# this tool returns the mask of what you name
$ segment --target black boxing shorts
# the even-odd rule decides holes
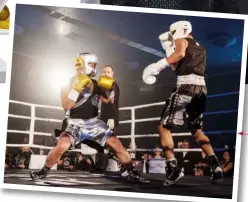
[[[183,84],[177,86],[173,91],[170,97],[166,101],[161,117],[160,122],[165,128],[180,127],[187,125],[189,130],[193,130],[202,129],[203,125],[203,114],[205,110],[206,99],[207,95],[207,90],[206,86],[187,84]]]

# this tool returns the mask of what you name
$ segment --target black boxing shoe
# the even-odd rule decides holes
[[[150,183],[150,180],[148,180],[140,175],[140,173],[134,168],[127,170],[127,177],[126,175],[127,180],[133,183],[139,183],[146,184]]]
[[[179,180],[183,177],[184,177],[184,174],[180,168],[178,167],[177,162],[176,160],[171,160],[166,163],[166,176],[165,180],[163,184],[165,186],[169,186],[176,183]]]
[[[30,177],[34,180],[36,180],[46,178],[47,174],[48,176],[49,169],[45,167],[44,167],[39,171],[30,171]]]
[[[210,173],[212,173],[211,176],[211,183],[214,184],[219,184],[223,183],[223,169],[219,166],[218,166]]]
[[[207,157],[207,161],[210,167],[211,173],[211,183],[214,184],[221,184],[223,181],[223,170],[219,162],[217,157],[215,155],[211,155]]]

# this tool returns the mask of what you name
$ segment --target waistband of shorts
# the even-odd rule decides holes
[[[78,118],[76,117],[67,117],[67,120],[74,120],[72,121],[79,120],[86,121],[98,119],[98,117],[94,117],[86,119],[83,119],[79,117]]]
[[[177,79],[177,85],[195,85],[206,86],[205,80],[204,76],[200,76],[195,74],[189,74],[191,75],[178,76]]]

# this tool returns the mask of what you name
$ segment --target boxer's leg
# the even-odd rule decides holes
[[[104,122],[98,119],[93,120],[93,121],[91,125],[94,125],[94,132],[90,134],[91,138],[95,141],[102,146],[107,146],[111,148],[114,152],[119,161],[126,170],[128,171],[129,175],[128,174],[129,179],[133,181],[133,182],[137,181],[143,183],[149,183],[149,181],[142,178],[134,167],[132,161],[131,157],[129,153],[118,138],[115,136],[112,130],[110,130]]]
[[[159,128],[159,132],[160,136],[161,144],[163,148],[166,160],[166,178],[164,184],[166,186],[170,185],[174,183],[184,176],[184,175],[178,165],[176,158],[175,159],[173,148],[174,150],[174,143],[170,129],[173,127],[182,127],[184,124],[184,113],[186,109],[186,106],[190,103],[191,99],[191,97],[183,94],[183,86],[181,87],[182,86],[175,88],[171,96],[166,102],[161,118]]]
[[[214,151],[210,143],[210,141],[208,137],[203,133],[202,129],[193,129],[195,130],[191,130],[192,134],[194,138],[200,146],[203,151],[207,156],[214,155]]]
[[[80,137],[79,132],[81,129],[82,122],[85,122],[82,120],[78,119],[76,120],[68,119],[63,121],[62,128],[62,132],[56,145],[49,153],[46,160],[44,167],[40,170],[36,172],[37,171],[30,171],[30,175],[33,180],[38,179],[45,178],[52,167],[54,165],[59,161],[64,152],[65,152],[72,147],[74,148],[75,144],[79,141],[80,141]]]
[[[215,154],[210,142],[209,138],[204,134],[202,130],[203,126],[203,114],[205,110],[206,98],[207,92],[206,87],[202,86],[196,86],[194,87],[195,91],[195,95],[196,94],[187,108],[188,122],[188,127],[192,134],[194,138],[200,146],[203,151],[206,155],[207,157],[207,161],[211,169],[212,176],[211,177],[211,182],[214,183],[220,183],[222,182],[222,178],[223,172],[220,164],[216,155]]]
[[[174,115],[173,110],[174,112],[174,107],[177,96],[178,90],[178,88],[175,88],[172,93],[170,97],[167,99],[163,110],[162,113],[159,126],[158,125],[158,130],[159,132],[161,145],[163,149],[165,157],[167,161],[171,159],[175,159],[174,153],[173,148],[174,150],[174,143],[170,129],[172,128],[173,124],[172,125],[172,120]]]
[[[69,136],[64,131],[60,136],[60,137],[57,144],[49,153],[47,157],[46,164],[45,162],[45,167],[50,168],[54,166],[59,161],[61,157],[64,153],[65,152],[70,148],[71,144],[71,140]]]
[[[111,148],[114,152],[120,163],[127,169],[132,168],[132,160],[128,152],[119,139],[115,136],[110,136],[107,140],[106,142],[107,146]]]
[[[109,136],[106,142],[107,145],[113,150],[121,165],[127,170],[128,174],[128,179],[132,181],[133,182],[149,183],[151,181],[147,180],[140,175],[133,165],[133,163],[130,155],[119,139],[115,136]]]
[[[57,145],[49,152],[44,166],[40,171],[34,172],[36,171],[31,171],[30,174],[31,178],[34,179],[38,179],[45,178],[52,167],[53,166],[59,161],[61,157],[64,153],[66,151],[70,148],[71,144],[71,140],[69,136],[64,132],[60,135]]]
[[[167,160],[174,159],[175,159],[174,153],[173,148],[174,150],[174,143],[170,129],[162,124],[160,124],[158,128],[158,129],[160,136],[161,145],[163,149],[165,157]]]

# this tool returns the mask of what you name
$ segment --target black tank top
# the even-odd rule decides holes
[[[92,92],[89,92],[89,89],[86,89],[80,94],[76,103],[72,109],[68,111],[66,111],[66,115],[70,117],[70,118],[79,119],[88,119],[93,118],[98,116],[98,107],[99,101],[100,89],[96,81],[92,79],[93,84],[93,88]]]
[[[198,42],[193,39],[189,38],[186,38],[184,39],[188,41],[188,48],[187,46],[185,57],[181,60],[180,61],[176,69],[176,74],[179,76],[185,75],[194,74],[201,76],[203,76],[205,75],[206,67],[206,52],[205,48],[201,46]]]

